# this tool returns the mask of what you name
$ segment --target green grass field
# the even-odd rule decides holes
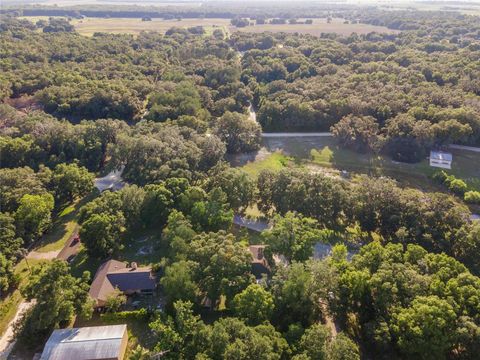
[[[121,33],[125,33],[137,35],[142,31],[156,31],[164,33],[169,29],[173,27],[177,27],[186,28],[196,26],[203,26],[207,35],[212,33],[216,29],[222,29],[224,33],[228,33],[228,26],[230,23],[230,19],[183,19],[179,21],[175,20],[152,19],[152,21],[144,21],[134,18],[86,18],[81,20],[77,19],[72,20],[72,23],[75,27],[76,31],[85,36],[91,36],[96,32]]]
[[[78,204],[69,206],[62,210],[54,224],[51,232],[45,235],[35,250],[39,252],[47,252],[61,250],[69,238],[71,237],[78,226],[77,221],[79,207]]]
[[[77,200],[72,204],[62,209],[58,214],[56,219],[53,224],[52,229],[46,234],[42,238],[34,250],[38,252],[44,252],[57,251],[62,249],[78,227],[78,221],[79,211],[81,207],[96,197],[98,193],[95,191],[81,199]]]
[[[423,190],[438,189],[438,186],[432,182],[431,176],[437,171],[442,169],[430,167],[428,158],[418,163],[411,164],[396,162],[386,156],[377,156],[369,154],[361,154],[342,148],[334,144],[330,144],[318,149],[312,149],[310,161],[321,166],[350,171],[357,173],[365,173],[377,176],[386,176],[391,177],[408,186],[420,188]],[[480,190],[480,169],[478,165],[480,162],[480,154],[472,152],[456,150],[451,150],[453,157],[452,169],[446,172],[466,181],[469,186],[476,190]]]
[[[253,177],[257,177],[259,173],[263,170],[269,170],[276,171],[280,170],[286,166],[289,162],[289,158],[280,152],[275,152],[269,155],[264,158],[253,162],[248,163],[241,168]]]
[[[279,170],[287,166],[305,166],[310,167],[314,166],[338,170],[344,170],[354,173],[378,176],[387,176],[398,180],[401,184],[427,191],[434,190],[441,190],[440,186],[432,181],[431,176],[440,169],[430,167],[427,158],[418,163],[412,164],[395,162],[387,156],[377,156],[370,154],[361,154],[338,146],[333,138],[325,137],[318,137],[314,138],[263,138],[264,151],[271,153],[258,160],[246,163],[242,168],[255,178],[264,169]],[[480,190],[480,153],[452,149],[453,158],[452,169],[446,172],[466,181],[472,189]]]

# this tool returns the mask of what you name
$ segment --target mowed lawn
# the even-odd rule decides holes
[[[255,178],[264,169],[279,170],[287,166],[320,167],[338,170],[345,170],[357,174],[367,174],[377,176],[387,176],[397,180],[404,185],[426,190],[438,190],[439,186],[432,181],[431,176],[440,169],[430,167],[427,157],[420,162],[412,164],[396,162],[387,156],[378,156],[371,154],[362,154],[338,146],[333,138],[325,137],[306,137],[302,138],[263,138],[264,152],[271,152],[269,156],[264,156],[258,160],[249,162],[241,167]],[[461,150],[451,149],[453,156],[452,170],[446,172],[464,180],[473,189],[480,190],[480,153]]]
[[[441,169],[430,167],[428,158],[423,159],[421,162],[411,164],[393,161],[389,156],[378,156],[371,154],[362,154],[342,148],[335,144],[332,138],[330,139],[332,143],[316,149],[312,149],[309,161],[313,163],[321,166],[350,171],[356,173],[364,173],[376,176],[387,176],[393,178],[406,185],[424,190],[438,189],[437,184],[434,184],[431,178],[433,174]],[[480,191],[480,153],[452,149],[453,158],[452,169],[446,172],[466,181],[469,186]]]

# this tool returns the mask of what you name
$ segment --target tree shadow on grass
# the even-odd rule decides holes
[[[95,191],[83,198],[74,202],[73,204],[69,204],[61,207],[54,216],[56,217],[50,230],[41,238],[39,242],[34,248],[37,251],[43,252],[61,250],[70,237],[78,230],[78,226],[77,222],[80,208],[87,203],[93,200],[99,193]]]

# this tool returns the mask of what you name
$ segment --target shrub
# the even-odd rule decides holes
[[[148,318],[148,313],[146,309],[143,308],[138,310],[132,311],[125,311],[113,313],[105,313],[101,315],[101,319],[106,322],[112,322],[112,323],[120,321],[137,320],[144,320]]]
[[[441,184],[444,184],[446,181],[448,177],[448,174],[444,171],[443,170],[435,172],[432,178],[433,178],[433,180]]]
[[[448,185],[449,189],[453,192],[457,194],[463,195],[467,190],[467,185],[463,180],[459,179],[453,179]]]
[[[472,204],[480,204],[480,192],[478,191],[467,191],[466,193],[465,191],[464,198],[465,202]]]

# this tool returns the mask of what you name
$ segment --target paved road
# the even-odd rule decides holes
[[[79,227],[77,225],[69,239],[66,243],[62,250],[58,253],[56,257],[63,260],[70,261],[74,258],[73,257],[77,255],[80,250],[80,241],[75,242],[74,244],[74,240],[78,234]]]
[[[327,132],[296,132],[274,133],[264,133],[266,132],[262,133],[262,137],[271,138],[275,138],[294,137],[331,137],[333,133]]]
[[[15,316],[11,322],[9,323],[6,331],[0,339],[0,360],[5,360],[7,359],[15,344],[15,341],[11,341],[13,334],[13,326],[18,319],[29,309],[34,305],[34,302],[29,302],[23,301],[25,302],[20,303],[19,307]]]
[[[480,147],[476,147],[460,145],[450,144],[449,147],[454,149],[465,150],[469,151],[478,152],[480,153]]]

